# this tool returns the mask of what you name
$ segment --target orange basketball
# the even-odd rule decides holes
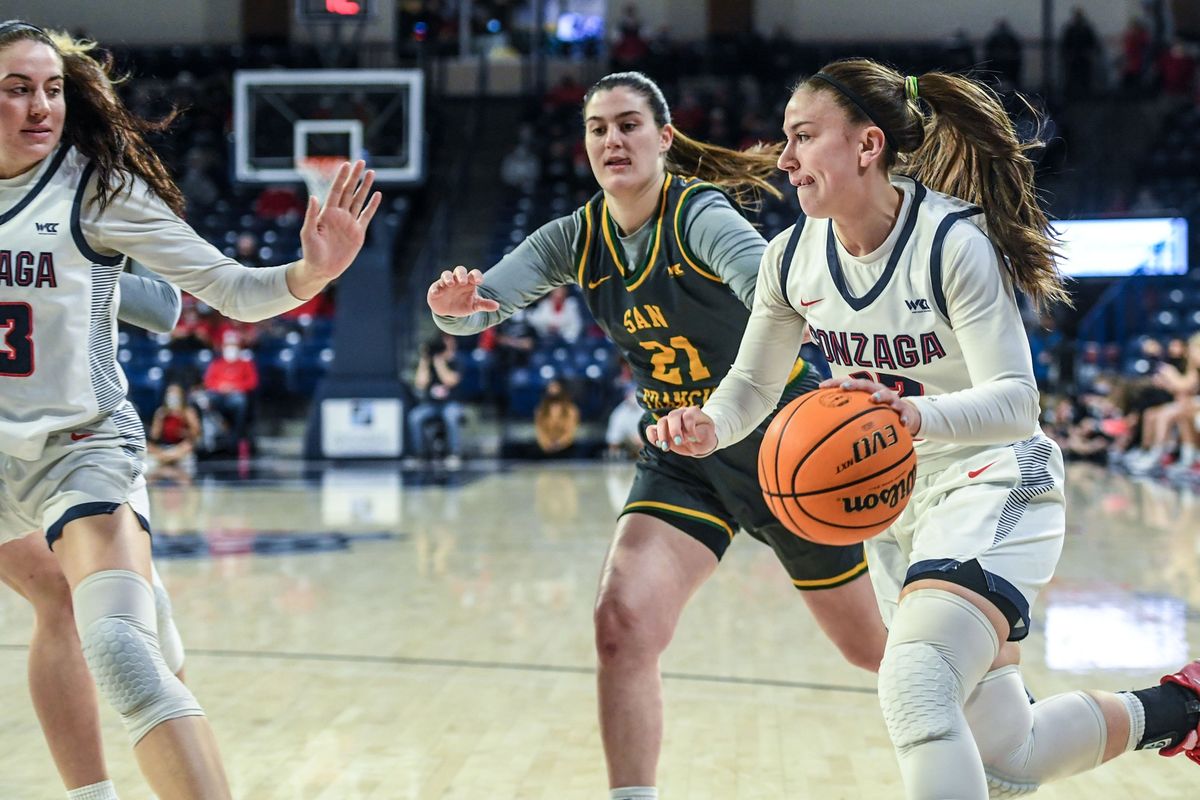
[[[759,481],[768,507],[784,526],[799,536],[821,544],[846,545],[863,541],[891,526],[907,505],[916,478],[916,457],[911,436],[892,408],[874,403],[866,392],[825,389],[803,395],[780,410],[765,433],[758,457]]]

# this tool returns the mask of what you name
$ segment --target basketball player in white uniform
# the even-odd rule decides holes
[[[660,447],[696,457],[738,441],[772,409],[787,376],[788,358],[808,326],[829,360],[835,377],[822,385],[866,392],[895,409],[918,441],[918,478],[907,509],[890,529],[867,543],[871,572],[889,634],[879,678],[879,698],[909,799],[1019,797],[1048,781],[1078,773],[1132,749],[1155,748],[1168,755],[1184,752],[1199,764],[1200,662],[1194,662],[1153,688],[1130,693],[1074,692],[1029,705],[1020,678],[1016,643],[1028,633],[1030,606],[1053,574],[1065,530],[1062,459],[1057,446],[1038,431],[1038,395],[1014,291],[1020,289],[1039,302],[1066,298],[1053,263],[1053,243],[1033,192],[1033,169],[1002,107],[986,88],[962,77],[934,73],[907,78],[869,60],[833,62],[797,87],[784,114],[788,144],[778,162],[797,190],[803,212],[798,224],[772,241],[763,257],[752,315],[734,366],[703,408],[675,410],[647,432]],[[933,189],[982,203],[982,209]],[[913,179],[891,175],[897,163]],[[918,99],[932,112],[926,120]]]
[[[34,631],[29,649],[28,672],[31,698],[51,754],[66,788],[68,800],[116,800],[117,794],[107,776],[94,683],[88,673],[73,620],[70,592],[58,562],[46,545],[42,531],[36,531],[0,545],[0,580],[30,602],[35,612]],[[118,319],[153,332],[169,332],[178,320],[181,306],[179,290],[133,262],[119,278],[120,301]],[[160,649],[168,669],[182,680],[186,652],[173,618],[169,595],[153,563],[151,569]],[[9,208],[21,199],[8,197],[9,190],[0,185],[0,208]],[[143,495],[146,490],[144,480],[133,491]]]
[[[380,199],[362,163],[342,165],[324,206],[311,197],[302,231],[303,258],[276,268],[248,269],[223,256],[181,221],[182,197],[142,135],[162,127],[132,115],[112,92],[106,66],[89,55],[90,46],[22,22],[0,23],[0,179],[8,189],[21,189],[21,200],[0,212],[0,541],[43,529],[72,591],[75,620],[87,664],[102,695],[120,714],[129,731],[141,769],[157,795],[174,798],[228,798],[230,794],[213,733],[195,699],[164,663],[157,635],[146,508],[137,488],[145,445],[140,422],[125,398],[126,383],[116,360],[116,282],[127,255],[230,316],[251,321],[282,313],[316,294],[353,263]]]

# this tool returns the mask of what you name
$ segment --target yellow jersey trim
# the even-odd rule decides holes
[[[789,386],[795,381],[805,375],[809,369],[809,365],[804,358],[798,357],[794,363],[787,380],[785,386]]]
[[[834,586],[844,583],[862,573],[866,571],[867,567],[866,559],[865,559],[850,569],[838,575],[829,578],[808,580],[793,580],[793,584],[799,588],[810,588]]]
[[[588,258],[593,232],[593,225],[591,203],[584,205],[585,217],[585,240],[581,255],[578,262],[577,269],[577,282],[581,288],[585,287],[584,278],[584,273],[588,262]]]
[[[698,182],[686,188],[681,194],[675,211],[674,228],[677,242],[686,263],[696,272],[707,279],[720,283],[725,283],[720,277],[704,269],[694,261],[684,239],[681,225],[683,208],[690,194],[699,189],[706,187],[712,187],[712,183]]]
[[[643,508],[651,508],[694,519],[714,526],[724,530],[732,541],[735,532],[729,525],[719,518],[707,513],[670,504],[653,501],[638,501],[629,504],[624,508],[622,513],[626,513]]]
[[[668,193],[672,177],[669,173],[665,176],[661,192],[661,198],[655,225],[654,241],[646,261],[641,265],[640,272],[631,271],[625,263],[613,239],[612,230],[616,224],[611,221],[606,200],[603,205],[602,216],[600,224],[606,244],[614,261],[626,281],[636,274],[637,276],[633,283],[625,286],[631,292],[637,289],[650,273],[657,258],[662,243],[662,224],[665,213]]]

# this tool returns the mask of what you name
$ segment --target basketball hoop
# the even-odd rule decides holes
[[[310,156],[299,159],[296,168],[305,181],[309,194],[316,197],[319,202],[323,204],[331,188],[338,169],[346,159],[338,156]]]

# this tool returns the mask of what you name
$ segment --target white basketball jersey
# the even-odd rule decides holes
[[[26,460],[38,459],[49,433],[73,428],[118,408],[125,399],[127,384],[116,358],[116,318],[118,277],[123,268],[124,256],[104,256],[94,251],[84,239],[78,222],[82,195],[93,168],[91,161],[72,148],[63,147],[45,161],[17,204],[0,210],[0,452]]]
[[[870,265],[843,263],[851,260],[836,240],[831,219],[800,219],[794,229],[781,235],[790,237],[781,264],[781,285],[785,300],[808,322],[812,338],[827,357],[834,377],[852,376],[877,381],[905,396],[942,394],[972,388],[972,379],[949,316],[943,286],[942,246],[952,226],[959,224],[984,226],[983,210],[952,197],[929,190],[908,178],[896,178],[895,183],[907,196],[892,234]],[[961,457],[965,448],[954,443],[917,440],[918,457],[926,465],[950,455]],[[1024,336],[1022,329],[1008,335]]]

